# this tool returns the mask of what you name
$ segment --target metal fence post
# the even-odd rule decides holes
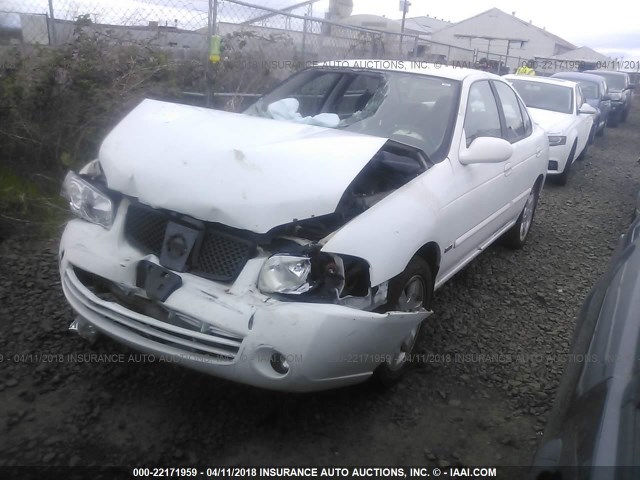
[[[209,50],[211,47],[212,38],[217,32],[217,16],[218,0],[209,0],[208,19],[207,54],[205,58],[206,63],[205,68],[206,96],[206,106],[211,107],[213,103],[214,91],[213,92],[214,87],[213,83],[214,79],[214,67],[212,62],[210,59]]]
[[[49,40],[51,45],[53,46],[57,45],[57,40],[55,24],[55,16],[54,11],[53,0],[48,0],[49,12],[49,32],[50,36]]]
[[[305,14],[305,18],[303,22],[302,42],[301,51],[301,57],[303,62],[306,62],[306,42],[307,38],[308,22],[308,16],[309,15]]]

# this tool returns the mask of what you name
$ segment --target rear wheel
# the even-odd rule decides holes
[[[415,256],[403,272],[389,282],[388,301],[384,308],[385,311],[393,311],[414,312],[424,308],[430,310],[433,294],[433,287],[434,283],[430,267],[423,258]],[[374,373],[374,382],[383,387],[388,387],[398,382],[406,373],[412,365],[411,356],[415,349],[420,334],[422,323],[416,325],[387,360],[379,366]]]
[[[503,242],[505,246],[514,249],[522,249],[525,244],[533,222],[538,201],[540,190],[537,183],[532,189],[525,205],[517,221],[510,230],[507,231],[503,237]]]

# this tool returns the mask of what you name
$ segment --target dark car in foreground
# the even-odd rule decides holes
[[[631,107],[632,93],[636,86],[635,84],[631,83],[630,78],[628,73],[616,71],[598,70],[588,70],[583,73],[588,73],[598,75],[602,77],[606,80],[608,88],[608,93],[611,98],[611,105],[612,109],[610,115],[610,125],[613,127],[617,126],[619,122],[625,122],[628,116]]]
[[[571,349],[553,408],[544,435],[544,440],[535,457],[533,478],[565,480],[582,478],[591,480],[640,478],[640,330],[640,218],[636,218],[620,242],[606,272],[587,297],[578,318]]]
[[[605,79],[601,76],[591,74],[582,72],[560,72],[552,75],[552,78],[557,78],[574,81],[579,84],[588,104],[597,109],[597,113],[595,117],[590,140],[595,136],[603,136],[608,122],[611,109],[611,98],[607,92],[607,84]]]

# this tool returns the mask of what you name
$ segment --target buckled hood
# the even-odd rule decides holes
[[[150,206],[179,212],[205,221],[218,222],[232,227],[264,233],[275,227],[297,220],[333,213],[345,190],[361,170],[384,145],[388,139],[327,128],[280,121],[151,100],[144,100],[111,131],[100,148],[99,159],[110,188],[133,197]]]

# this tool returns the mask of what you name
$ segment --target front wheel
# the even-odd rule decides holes
[[[624,110],[621,116],[621,119],[620,119],[622,123],[625,123],[627,120],[630,108],[628,108]]]
[[[569,176],[574,159],[575,154],[577,146],[578,145],[574,142],[566,163],[565,167],[562,173],[559,175],[552,177],[552,180],[557,184],[563,186],[567,184]]]
[[[410,262],[406,269],[389,282],[388,301],[384,308],[385,311],[392,311],[413,312],[423,309],[430,309],[433,295],[434,280],[428,263],[420,257],[415,256]],[[374,371],[374,380],[379,386],[386,387],[394,385],[404,376],[411,366],[411,357],[418,342],[422,324],[422,322],[413,328],[389,358]]]
[[[513,249],[522,249],[525,244],[531,228],[534,218],[539,196],[539,189],[536,184],[532,189],[525,205],[516,223],[504,234],[503,241],[506,246]]]
[[[607,126],[613,128],[617,128],[620,122],[620,115],[617,111],[615,114],[610,114],[608,124]]]

